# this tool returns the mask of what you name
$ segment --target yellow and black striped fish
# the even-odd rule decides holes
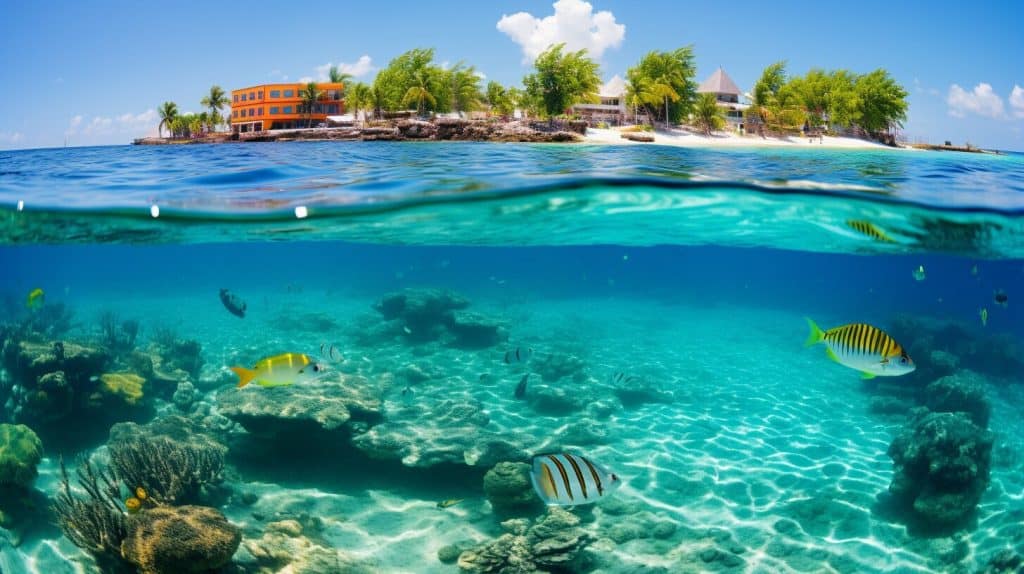
[[[553,506],[572,506],[593,503],[610,494],[622,484],[618,476],[586,458],[575,454],[561,453],[537,455],[533,458],[531,480],[535,490],[546,505]]]
[[[880,329],[864,323],[854,323],[823,331],[808,317],[810,333],[805,346],[810,346],[820,343],[826,343],[828,357],[842,365],[861,371],[863,378],[872,378],[876,376],[899,376],[915,371],[915,365],[901,345]]]
[[[867,221],[859,220],[847,220],[846,223],[852,229],[866,236],[885,242],[895,242],[895,240],[884,231],[872,223]]]
[[[293,384],[298,381],[315,377],[321,370],[320,366],[312,361],[308,355],[297,353],[286,353],[262,359],[251,369],[236,366],[229,368],[239,376],[238,389],[243,387],[254,381],[259,385],[265,387],[285,386]]]

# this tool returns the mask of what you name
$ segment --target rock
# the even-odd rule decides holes
[[[328,573],[351,574],[370,574],[376,571],[369,565],[363,564],[343,551],[318,544],[303,534],[304,528],[295,519],[268,523],[261,538],[244,542],[243,547],[252,557],[255,562],[254,572],[261,574],[267,573],[282,574],[319,574]]]
[[[42,375],[38,380],[35,389],[26,393],[22,404],[25,417],[42,421],[52,421],[59,420],[70,414],[74,407],[74,390],[62,370]]]
[[[424,139],[434,137],[437,133],[437,127],[431,122],[411,119],[399,121],[397,125],[398,130],[405,138],[414,139]]]
[[[592,397],[589,392],[580,392],[580,389],[549,385],[535,385],[527,396],[527,401],[533,410],[540,414],[552,416],[565,416],[585,409],[589,404]]]
[[[655,137],[653,133],[637,132],[621,132],[621,138],[626,139],[632,141],[648,143],[655,141]]]
[[[584,362],[574,354],[566,353],[550,353],[534,360],[532,366],[533,372],[541,376],[542,380],[546,382],[556,382],[563,378],[571,378],[572,382],[582,383],[587,380]]]
[[[674,402],[675,398],[672,392],[661,389],[647,379],[640,377],[626,377],[614,384],[613,393],[617,396],[624,407],[629,408],[634,408],[650,403],[656,403],[669,404]]]
[[[1010,549],[1004,549],[991,557],[983,569],[979,570],[977,574],[1019,574],[1024,566],[1024,557]]]
[[[504,513],[537,510],[541,505],[541,501],[534,492],[530,476],[531,465],[520,462],[499,462],[485,474],[483,486],[486,497],[490,501],[496,512]]]
[[[912,401],[902,398],[882,395],[884,396],[872,396],[869,403],[869,410],[871,413],[885,415],[906,415],[915,405]]]
[[[894,476],[889,490],[896,502],[904,507],[912,520],[931,528],[953,527],[973,513],[989,483],[990,459],[994,437],[991,433],[977,426],[964,413],[932,413],[920,408],[889,447],[888,452],[894,463]]]
[[[473,311],[454,311],[447,324],[448,329],[454,338],[452,346],[464,349],[480,349],[490,347],[507,340],[507,335],[501,323]]]
[[[211,450],[219,452],[221,456],[226,455],[227,449],[218,436],[210,432],[210,428],[195,420],[174,414],[168,414],[155,419],[144,425],[140,425],[132,422],[117,423],[110,428],[108,444],[114,444],[120,442],[130,442],[142,439],[167,438],[177,444],[191,446],[199,450]]]
[[[120,546],[123,558],[137,567],[142,574],[173,574],[209,571],[227,565],[241,542],[241,531],[215,509],[197,506],[187,506],[173,507],[163,506],[142,511],[129,518],[126,537]]]
[[[591,536],[578,527],[580,518],[560,508],[550,507],[547,514],[531,525],[527,520],[519,519],[506,521],[501,524],[507,533],[494,540],[465,551],[458,558],[458,567],[466,572],[483,573],[524,574],[540,571],[575,571],[574,565],[581,553],[592,540]]]
[[[172,397],[172,401],[179,410],[186,412],[190,410],[193,403],[197,397],[197,393],[193,384],[188,381],[183,381],[178,383],[175,392]]]
[[[454,564],[462,553],[463,552],[470,549],[474,546],[474,542],[470,540],[466,540],[444,546],[439,549],[437,555],[440,562],[447,564]]]
[[[89,387],[91,377],[100,374],[111,357],[103,350],[67,341],[40,343],[21,341],[13,350],[5,352],[4,365],[16,381],[31,387],[43,375],[60,371],[64,373],[66,379],[75,387]]]
[[[372,427],[352,439],[352,444],[372,458],[383,460],[400,460],[404,465],[412,467],[427,467],[445,463],[483,467],[489,467],[506,460],[527,460],[526,451],[537,443],[535,439],[523,433],[491,431],[485,428],[491,420],[478,400],[465,398],[437,400],[426,397],[388,412],[388,420]]]
[[[942,378],[928,385],[924,392],[924,405],[933,412],[964,412],[977,425],[982,428],[987,428],[991,412],[991,405],[986,396],[984,380],[974,372],[964,370]]]
[[[382,417],[382,407],[379,387],[363,377],[352,375],[340,380],[324,380],[284,387],[233,389],[223,389],[217,395],[217,402],[220,414],[240,424],[253,434],[274,434],[291,431],[308,432],[330,432],[338,430],[351,421],[356,422],[377,423]]]
[[[42,457],[42,443],[36,434],[28,427],[24,425],[0,424],[0,486],[12,486],[24,488],[30,486],[37,475],[37,467]]]

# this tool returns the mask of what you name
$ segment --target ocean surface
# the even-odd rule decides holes
[[[87,513],[61,514],[59,493],[106,508],[125,529],[195,505],[217,509],[241,538],[234,553],[201,548],[188,560],[236,573],[677,572],[1017,572],[1024,539],[1024,156],[887,150],[743,149],[460,143],[301,142],[207,146],[103,147],[0,152],[0,423],[25,425],[40,440],[41,452],[24,454],[0,432],[0,570],[3,574],[137,571],[131,544],[153,545],[157,554],[191,544],[143,527],[117,551],[80,549],[65,532]],[[826,330],[856,322],[875,326],[897,342],[917,369],[908,375],[870,378],[829,358],[824,345],[806,346],[809,318]],[[534,455],[572,453],[616,474],[622,485],[591,504],[547,510],[529,482]],[[287,353],[304,354],[319,367],[287,386],[237,385],[233,368]],[[171,497],[161,486],[197,463],[157,454],[152,442],[169,438],[178,449],[200,449],[223,462],[186,494]],[[75,477],[87,462],[121,482],[112,500],[96,503]],[[115,461],[127,444],[142,445],[132,481]],[[151,492],[136,513],[127,505],[139,485]]]

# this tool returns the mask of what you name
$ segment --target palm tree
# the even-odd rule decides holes
[[[673,102],[680,100],[680,96],[673,87],[669,78],[663,75],[658,78],[651,84],[646,87],[645,99],[652,104],[663,103],[665,112],[665,124],[667,128],[670,122],[668,105],[670,100]]]
[[[212,120],[215,117],[218,121],[220,117],[219,112],[229,101],[223,89],[219,85],[215,85],[210,88],[210,93],[201,100],[201,105],[211,111],[208,117]],[[213,123],[211,129],[219,122]]]
[[[403,99],[403,105],[408,105],[413,102],[417,102],[417,109],[418,115],[422,116],[424,113],[423,102],[429,102],[432,106],[436,106],[436,99],[432,94],[430,90],[430,79],[428,70],[422,68],[413,75],[413,86],[408,89]]]
[[[307,128],[311,127],[311,117],[314,107],[323,95],[323,92],[319,90],[317,84],[314,82],[309,82],[299,93],[299,95],[305,108],[307,116]]]
[[[694,111],[694,124],[701,128],[705,135],[709,137],[713,130],[721,129],[724,125],[723,110],[717,105],[716,96],[710,93],[703,93],[698,97]]]
[[[372,89],[366,84],[360,82],[352,85],[346,103],[350,108],[355,118],[358,119],[358,115],[361,110],[373,110],[373,98]]]
[[[473,66],[466,67],[463,62],[459,62],[449,70],[451,86],[452,110],[456,112],[471,111],[480,107],[483,96],[480,90],[480,78]]]
[[[163,103],[158,109],[158,113],[161,121],[158,125],[158,133],[162,138],[162,129],[166,126],[170,131],[171,127],[171,124],[178,115],[176,103],[168,101]]]
[[[353,79],[352,75],[339,70],[338,66],[332,65],[329,69],[329,81],[332,83],[342,83],[341,97],[345,99],[349,82]]]

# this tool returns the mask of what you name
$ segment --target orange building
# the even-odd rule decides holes
[[[260,85],[232,91],[231,110],[231,121],[232,131],[238,133],[255,132],[276,129],[306,128],[308,121],[313,126],[325,121],[328,116],[344,114],[344,101],[341,95],[343,83],[317,83],[318,88],[322,93],[320,100],[314,107],[311,116],[307,116],[301,95],[307,85],[302,83],[285,83]]]

